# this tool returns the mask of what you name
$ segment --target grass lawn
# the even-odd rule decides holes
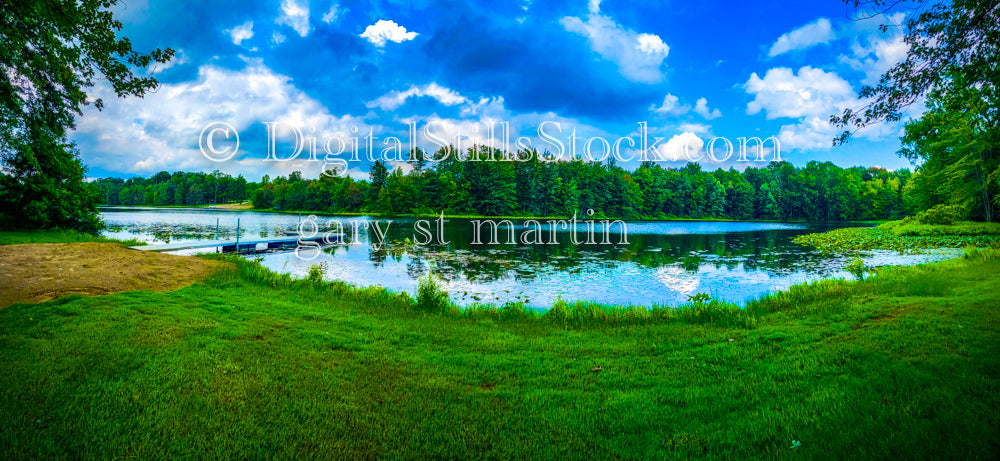
[[[372,289],[355,290],[338,283],[315,284],[269,273],[248,262],[234,263],[203,282],[169,293],[133,292],[97,297],[73,296],[41,304],[16,304],[0,311],[0,453],[9,459],[297,458],[706,458],[997,458],[1000,454],[1000,251],[968,251],[967,258],[923,266],[885,270],[863,282],[821,281],[754,302],[739,312],[698,303],[672,315],[666,310],[641,315],[627,309],[574,306],[560,314],[540,315],[517,309],[427,312],[409,296]]]

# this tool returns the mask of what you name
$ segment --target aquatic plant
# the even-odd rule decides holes
[[[996,247],[1000,246],[1000,223],[961,223],[949,226],[912,224],[905,225],[899,220],[871,228],[856,227],[836,229],[828,232],[802,235],[792,239],[794,243],[815,248],[825,253],[844,253],[849,254],[874,250],[891,250],[903,253],[918,253],[924,250],[940,248],[962,248],[968,246],[983,248]]]

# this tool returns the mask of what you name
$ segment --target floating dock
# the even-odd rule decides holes
[[[160,252],[169,251],[175,251],[202,248],[220,247],[222,252],[256,251],[264,251],[270,249],[293,249],[301,243],[312,242],[320,244],[335,244],[343,242],[342,235],[332,234],[318,234],[317,236],[309,238],[294,236],[263,237],[235,240],[200,240],[162,244],[144,245],[129,247],[136,250]]]

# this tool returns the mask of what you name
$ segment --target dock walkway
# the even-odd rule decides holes
[[[316,242],[322,244],[325,239],[329,239],[329,243],[342,243],[342,236],[322,234],[317,234],[317,236],[309,238],[294,236],[263,237],[235,240],[200,240],[172,243],[134,246],[129,248],[137,250],[158,252],[175,251],[200,248],[221,247],[222,252],[228,252],[250,250],[283,249],[295,248],[300,242]]]

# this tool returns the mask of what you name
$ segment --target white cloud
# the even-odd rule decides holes
[[[152,75],[160,73],[175,66],[189,63],[190,61],[183,49],[178,49],[173,57],[170,61],[161,64],[159,63],[152,65],[147,72]]]
[[[655,83],[664,80],[660,67],[669,52],[669,48],[660,37],[654,34],[639,33],[621,26],[608,16],[600,14],[600,0],[590,0],[589,5],[589,14],[585,21],[576,17],[562,17],[559,23],[568,31],[587,37],[592,49],[605,59],[614,62],[622,75],[630,80],[645,83]]]
[[[662,54],[664,58],[669,52],[669,47],[664,43],[660,37],[654,34],[642,33],[637,37],[638,45],[638,50],[645,54],[654,55]]]
[[[431,151],[437,151],[436,142],[426,136],[425,128],[436,138],[455,145],[460,141],[463,152],[474,144],[479,145],[488,145],[503,149],[508,148],[512,151],[518,150],[517,138],[524,136],[523,141],[527,142],[540,153],[548,152],[552,156],[556,156],[562,150],[562,159],[568,160],[570,155],[568,138],[574,134],[577,138],[576,155],[583,155],[583,143],[592,137],[597,136],[614,141],[621,133],[610,133],[575,119],[566,118],[552,112],[540,113],[522,113],[514,114],[504,107],[503,97],[497,96],[464,103],[460,113],[460,118],[442,118],[435,114],[428,116],[415,116],[397,119],[398,124],[417,123],[419,144]],[[550,141],[543,140],[539,131],[544,126],[545,132],[563,144],[561,148]],[[503,146],[503,129],[501,123],[506,123],[510,134],[509,145]],[[489,138],[489,127],[492,123],[495,135]],[[631,147],[627,143],[623,146],[627,151]],[[595,156],[600,156],[601,152],[595,152]]]
[[[840,110],[855,102],[856,94],[849,83],[834,72],[828,72],[808,66],[800,68],[797,75],[789,68],[771,68],[762,79],[754,72],[743,86],[747,93],[755,96],[754,100],[747,104],[747,114],[752,115],[765,110],[768,120],[783,117],[797,118],[808,116],[828,115]]]
[[[322,16],[322,20],[324,23],[331,24],[335,23],[348,11],[345,7],[343,10],[339,4],[333,3],[327,13]]]
[[[103,111],[88,110],[77,120],[77,129],[71,135],[81,146],[87,163],[95,167],[126,173],[148,174],[163,170],[174,171],[209,171],[216,169],[233,174],[242,174],[252,179],[264,174],[285,175],[296,169],[317,174],[320,167],[313,163],[306,163],[307,153],[303,152],[295,162],[263,162],[266,152],[244,142],[238,155],[228,162],[216,163],[207,160],[199,149],[199,134],[209,122],[221,121],[231,124],[246,142],[251,133],[264,134],[263,122],[282,121],[302,127],[303,131],[321,140],[339,134],[350,143],[350,127],[357,126],[360,132],[368,132],[369,126],[362,119],[348,115],[338,116],[330,113],[325,106],[292,85],[289,77],[275,73],[259,60],[250,59],[245,69],[233,70],[207,65],[200,67],[197,79],[187,82],[162,84],[158,90],[142,98],[116,99],[112,88],[105,83],[94,86],[92,95],[115,103],[106,105]],[[306,131],[315,127],[315,132]]]
[[[470,102],[461,108],[460,115],[464,117],[472,117],[476,116],[483,117],[488,117],[494,119],[502,119],[511,115],[505,107],[504,98],[501,96],[490,98],[483,97],[477,102]]]
[[[754,95],[754,99],[747,106],[747,114],[752,115],[764,111],[767,119],[784,118],[798,118],[798,124],[782,126],[779,136],[783,146],[792,149],[830,148],[832,139],[839,130],[828,123],[828,119],[831,115],[858,104],[857,95],[849,83],[835,73],[806,66],[799,69],[797,76],[790,68],[775,68],[768,70],[762,79],[755,72],[743,86],[748,94]]]
[[[663,115],[672,116],[678,116],[686,114],[691,109],[689,105],[681,105],[677,96],[668,93],[664,98],[664,100],[660,107],[656,107],[655,104],[650,107],[650,111]]]
[[[228,34],[234,44],[241,45],[242,41],[252,38],[254,36],[253,27],[253,21],[248,21],[231,29],[223,31]]]
[[[367,39],[377,47],[383,47],[388,40],[397,43],[414,39],[419,34],[415,32],[409,32],[403,27],[390,20],[379,20],[374,24],[367,27],[360,37]]]
[[[300,4],[293,0],[282,0],[281,8],[282,12],[275,21],[275,24],[282,25],[287,25],[296,31],[300,37],[305,37],[310,33],[309,14],[309,10],[308,3]]]
[[[468,99],[456,92],[433,82],[420,87],[414,85],[405,91],[393,91],[365,104],[368,108],[378,107],[384,111],[388,111],[393,110],[404,104],[407,99],[411,97],[429,96],[441,103],[448,106],[465,103]]]
[[[799,123],[788,125],[783,125],[780,129],[777,137],[783,148],[792,149],[820,149],[832,147],[832,140],[839,131],[836,127],[832,126],[826,117],[810,116],[802,119]]]
[[[681,134],[672,136],[668,141],[657,146],[655,150],[656,158],[650,160],[671,161],[687,161],[689,157],[693,158],[697,158],[705,144],[704,140],[692,132],[685,132]]]
[[[716,118],[721,117],[722,114],[718,108],[710,110],[707,105],[707,98],[701,98],[696,101],[696,105],[694,111],[706,119],[711,120]]]
[[[681,116],[686,114],[692,110],[692,106],[685,104],[681,104],[678,97],[668,93],[664,98],[663,103],[658,107],[654,104],[649,109],[650,111],[660,115],[669,116]],[[707,102],[706,98],[701,98],[696,101],[694,112],[709,120],[720,117],[722,115],[719,109],[711,109],[707,106]]]
[[[709,135],[711,131],[711,126],[705,124],[695,123],[681,123],[678,127],[681,131],[690,132],[697,134],[705,135]]]
[[[886,71],[904,59],[909,51],[909,45],[905,43],[903,33],[897,29],[890,28],[886,33],[877,30],[871,31],[866,35],[859,35],[853,42],[850,55],[841,55],[839,60],[855,70],[864,72],[866,76],[862,83],[870,85],[875,84]],[[884,19],[890,23],[901,24],[905,18],[902,12]]]
[[[275,45],[279,45],[284,42],[286,38],[284,35],[277,31],[273,31],[272,34],[272,40]]]
[[[835,35],[829,20],[825,18],[819,18],[819,19],[780,36],[770,49],[769,56],[774,57],[790,51],[804,49],[833,40]]]
[[[747,105],[747,115],[765,111],[767,119],[785,118],[796,119],[795,123],[784,125],[780,128],[778,137],[784,149],[829,149],[832,145],[832,140],[843,128],[833,126],[828,122],[831,115],[842,113],[845,109],[863,107],[867,101],[858,99],[858,95],[850,83],[836,73],[806,66],[796,73],[788,68],[772,68],[761,78],[754,72],[743,86],[744,90],[755,98]],[[844,34],[855,36],[848,52],[839,56],[839,62],[865,74],[862,84],[874,84],[884,72],[903,59],[909,51],[899,28],[891,28],[886,32],[879,31],[878,24],[903,24],[906,14],[898,13],[869,20],[844,25]],[[822,19],[784,35],[772,48],[771,55],[832,40],[834,35],[829,25]],[[900,135],[902,122],[876,124],[857,131],[855,136],[872,140],[877,140]],[[904,118],[919,115],[923,107],[919,101],[904,112]]]

